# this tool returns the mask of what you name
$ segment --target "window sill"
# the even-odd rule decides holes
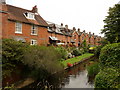
[[[39,34],[30,34],[33,35],[37,36]]]
[[[22,34],[22,32],[15,32],[15,34]]]

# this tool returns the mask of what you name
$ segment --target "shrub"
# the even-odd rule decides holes
[[[119,68],[120,64],[120,43],[115,43],[113,44],[109,44],[102,48],[99,59],[100,59],[101,68],[102,67],[114,67]]]
[[[78,56],[81,55],[80,50],[76,49],[74,49],[72,53],[72,55]]]
[[[95,63],[87,67],[88,75],[89,76],[93,76],[99,73],[100,69],[99,67],[99,63],[97,63],[99,62]]]
[[[102,46],[97,46],[94,51],[94,55],[99,58],[101,49],[104,47]]]
[[[51,73],[51,74],[58,71],[62,69],[61,64],[60,66],[59,59],[60,59],[59,54],[54,47],[37,46],[29,46],[26,50],[24,54],[24,58],[23,62],[26,66],[27,65],[34,70],[35,70],[35,73],[37,73],[33,75],[37,76],[39,76],[35,78],[39,78],[40,76],[40,74],[36,71],[40,71],[39,69],[46,71],[49,73]]]
[[[95,88],[119,88],[120,82],[120,72],[119,74],[118,70],[111,68],[107,68],[103,70],[98,73],[95,78]]]
[[[66,49],[63,47],[57,47],[56,49],[59,54],[60,59],[66,59],[68,54]]]
[[[21,61],[23,60],[23,53],[25,49],[28,45],[19,41],[20,42],[16,41],[15,41],[11,39],[3,39],[2,42],[2,65],[3,73],[3,77],[9,76],[11,73],[11,72],[15,71],[15,67],[22,63]]]

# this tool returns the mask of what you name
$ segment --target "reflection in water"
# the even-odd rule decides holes
[[[89,62],[87,61],[82,63],[78,65],[77,65],[72,68],[65,70],[56,74],[52,75],[45,81],[43,82],[37,82],[30,86],[30,87],[34,87],[43,88],[47,85],[47,87],[56,88],[62,88],[60,89],[65,88],[94,88],[94,82],[93,84],[94,77],[91,77],[93,78],[87,76],[87,73],[86,66],[89,65]],[[46,81],[47,81],[48,84],[43,84],[47,82]],[[38,83],[43,83],[39,85],[38,84]]]
[[[83,64],[81,64],[74,67],[70,69],[66,70],[67,77],[63,79],[67,80],[66,79],[68,80],[66,81],[63,80],[64,84],[64,85],[61,86],[60,84],[61,88],[94,88],[93,78],[89,79],[87,76],[87,70],[85,68],[85,63]],[[87,66],[87,63],[86,64]]]
[[[66,82],[64,87],[63,85],[63,88],[93,88],[93,84],[88,83],[87,72],[86,70],[85,70],[81,72],[80,71],[78,75],[70,75],[69,79],[69,83],[68,81],[66,85]]]

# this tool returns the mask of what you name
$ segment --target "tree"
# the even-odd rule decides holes
[[[105,34],[106,41],[107,39],[110,43],[119,42],[120,42],[120,4],[116,4],[112,9],[111,7],[109,8],[108,17],[107,15],[104,21],[105,25],[104,24],[104,29],[102,29],[102,32],[100,32]]]
[[[10,72],[14,72],[16,67],[17,66],[19,66],[17,65],[23,62],[21,62],[23,58],[23,54],[24,50],[28,45],[19,41],[20,42],[16,41],[15,41],[11,39],[3,39],[2,42],[2,66],[3,76],[6,77],[4,76],[8,76],[12,73]]]

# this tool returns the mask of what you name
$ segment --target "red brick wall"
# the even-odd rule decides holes
[[[78,34],[75,30],[72,35],[72,38],[75,42],[75,44],[73,45],[78,46],[78,40],[79,42],[78,35]]]
[[[94,45],[94,37],[93,34],[90,38],[90,45]]]
[[[11,21],[7,20],[7,24],[4,22],[3,21],[3,25],[5,25],[7,26],[7,30],[4,26],[3,29],[3,38],[14,38],[16,36],[20,36],[24,38],[26,38],[24,39],[28,42],[30,42],[31,39],[36,39],[38,43],[38,45],[44,44],[45,46],[48,42],[48,38],[49,40],[48,35],[47,28],[38,26],[38,34],[36,35],[31,35],[31,25],[29,24],[22,23],[22,34],[19,34],[15,33],[15,24],[16,22]]]
[[[89,36],[90,35],[86,34],[86,40],[87,46],[89,43]]]
[[[80,37],[80,43],[82,43],[86,38],[86,37],[83,32]]]
[[[2,25],[1,30],[2,28],[1,34],[2,32],[2,38],[7,38],[8,36],[8,27],[6,26],[8,26],[7,22],[8,24],[7,19],[7,14],[5,13],[0,13],[0,16],[3,18],[0,18],[1,19],[0,22]]]

